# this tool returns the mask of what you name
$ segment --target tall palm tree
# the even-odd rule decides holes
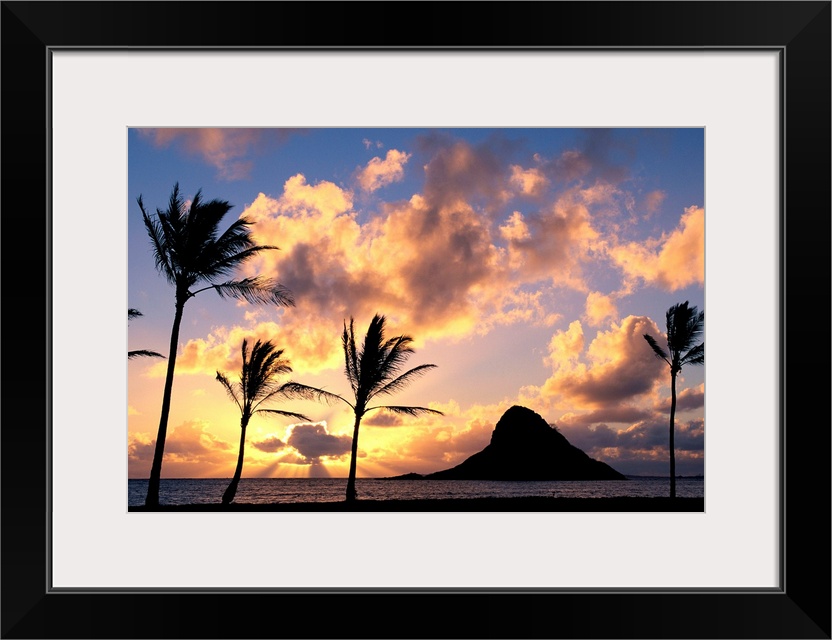
[[[352,409],[354,414],[354,426],[348,482],[346,492],[346,501],[354,501],[357,496],[355,485],[359,429],[362,418],[370,411],[382,409],[396,413],[414,416],[428,413],[442,415],[441,411],[417,406],[380,405],[368,406],[378,396],[390,395],[402,389],[416,377],[437,366],[433,364],[421,365],[399,374],[402,365],[415,350],[410,346],[413,339],[406,335],[400,335],[389,339],[385,338],[385,316],[376,314],[371,321],[360,350],[357,350],[353,318],[350,319],[349,329],[344,322],[342,343],[345,359],[345,374],[350,384],[354,400],[350,401],[340,395],[331,393],[322,389],[294,383],[287,383],[286,390],[302,397],[329,401],[342,401]]]
[[[311,420],[303,414],[261,407],[265,403],[287,394],[282,386],[277,384],[276,377],[292,371],[288,361],[282,358],[283,350],[278,350],[271,341],[263,342],[257,339],[249,355],[248,342],[245,338],[242,344],[242,365],[239,382],[232,384],[225,375],[217,371],[216,380],[220,382],[230,397],[241,411],[241,432],[238,459],[233,478],[222,498],[222,503],[226,505],[233,502],[241,476],[243,465],[246,430],[251,417],[259,413],[280,415],[306,421]]]
[[[277,249],[277,247],[256,245],[248,228],[253,223],[244,217],[239,218],[220,234],[219,223],[232,206],[227,201],[216,199],[204,202],[199,189],[188,207],[185,202],[176,183],[172,191],[167,210],[157,209],[154,216],[148,215],[140,195],[137,199],[151,244],[157,269],[175,289],[175,311],[171,333],[169,355],[158,431],[145,504],[150,507],[159,505],[159,487],[171,398],[181,320],[186,302],[201,292],[212,289],[222,298],[228,297],[253,303],[292,306],[294,302],[289,291],[274,280],[258,276],[220,282],[215,281],[230,274],[238,267],[262,251]],[[200,283],[207,286],[194,290],[194,286]]]
[[[128,359],[133,359],[137,357],[153,357],[164,358],[163,354],[150,350],[133,350],[128,352]],[[128,322],[135,318],[143,315],[139,310],[132,308],[128,308]]]
[[[669,431],[670,473],[670,497],[675,499],[676,491],[674,437],[674,425],[677,399],[676,394],[676,378],[684,365],[704,365],[704,342],[696,345],[704,329],[704,311],[698,311],[696,306],[689,306],[689,301],[670,307],[666,314],[667,342],[668,352],[664,350],[653,337],[647,334],[643,336],[653,350],[654,354],[669,365],[671,378],[671,401]]]

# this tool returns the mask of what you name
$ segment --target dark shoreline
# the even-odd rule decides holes
[[[161,505],[152,509],[143,506],[128,506],[128,512],[197,512],[220,513],[255,512],[476,512],[671,512],[704,512],[704,498],[654,498],[634,497],[588,498],[516,497],[512,498],[465,498],[406,500],[360,500],[349,504],[344,501],[307,503],[232,504],[227,506],[214,504]]]

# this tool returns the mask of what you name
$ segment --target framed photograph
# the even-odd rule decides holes
[[[472,4],[403,4],[413,14],[392,39],[368,27],[376,7],[354,3],[145,3],[2,3],[4,211],[4,423],[2,431],[2,634],[4,638],[187,637],[830,638],[829,408],[814,389],[830,382],[817,354],[829,354],[828,333],[796,318],[799,306],[827,313],[830,287],[830,2],[488,3],[479,6],[476,32],[453,13]],[[679,394],[673,499],[693,509],[551,508],[272,510],[233,508],[259,492],[270,505],[294,474],[315,478],[316,492],[357,490],[364,506],[392,486],[422,487],[432,471],[468,469],[502,419],[527,410],[598,463],[647,486],[644,475],[667,475],[668,446],[649,425],[671,409],[664,310],[682,301],[707,311],[708,362],[688,343]],[[242,282],[191,281],[181,300],[213,298],[187,306],[178,332],[173,259],[160,239],[164,211],[223,205],[233,193],[232,221],[243,212],[261,222],[260,246],[296,240],[267,259],[261,251]],[[384,311],[394,333],[414,333],[405,368],[424,366],[394,388],[392,409],[362,416],[328,363],[373,332],[373,311]],[[248,423],[236,382],[242,366],[275,334],[294,366],[279,418]],[[161,502],[228,502],[222,509],[151,509],[159,400],[174,349],[179,389],[197,409],[171,409]],[[297,317],[244,305],[261,297],[276,308],[300,290],[310,299],[291,306]],[[383,610],[402,626],[372,625],[354,612]],[[269,259],[279,261],[280,284],[253,280]],[[502,357],[479,360],[485,334]],[[298,614],[311,606],[328,613],[308,620]],[[441,415],[451,424],[441,433],[429,419]],[[248,473],[283,480],[257,485]],[[395,430],[431,434],[406,440]],[[362,444],[350,451],[362,419]],[[177,484],[174,478],[222,478]]]
[[[131,512],[504,512],[704,512],[705,127],[603,128],[537,127],[354,127],[306,128],[129,128],[128,183],[137,199],[128,218],[128,307],[131,311],[128,386],[128,507]],[[183,244],[187,228],[215,208],[222,218],[204,230],[220,232],[234,220],[232,202],[239,202],[240,233],[252,248],[230,253],[239,263],[236,279],[205,269],[207,246],[191,253]],[[171,282],[189,280],[189,295],[171,317]],[[182,346],[166,356],[143,347],[169,344],[173,332]],[[311,63],[321,72],[333,63],[296,59],[293,72]],[[186,183],[166,184],[171,175],[200,176]],[[216,264],[226,265],[226,251],[217,247]],[[160,422],[160,397],[169,411]]]

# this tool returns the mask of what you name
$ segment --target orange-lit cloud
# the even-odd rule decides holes
[[[640,279],[669,291],[674,291],[691,285],[704,283],[704,209],[694,206],[685,209],[677,229],[659,239],[641,243],[634,242],[609,248],[609,254],[614,262],[629,278]]]
[[[186,421],[178,425],[168,432],[165,442],[165,450],[163,468],[165,477],[217,477],[228,473],[235,463],[237,443],[231,443],[220,438],[212,433],[208,424],[201,421]],[[128,440],[128,460],[131,477],[141,477],[149,474],[156,441],[143,433],[130,433]]]
[[[252,167],[252,162],[246,158],[252,152],[262,147],[281,144],[293,133],[301,130],[272,128],[265,129],[249,128],[157,128],[155,129],[139,129],[140,136],[150,139],[158,147],[166,147],[172,144],[181,148],[187,153],[200,156],[204,161],[216,168],[218,178],[225,180],[238,180],[248,177]]]
[[[618,324],[613,324],[608,332],[599,331],[586,350],[584,357],[589,364],[576,360],[574,353],[579,343],[576,337],[578,330],[573,322],[568,331],[556,334],[552,339],[549,358],[554,370],[553,375],[543,385],[542,394],[559,397],[577,408],[596,409],[633,400],[637,397],[650,393],[657,381],[664,372],[664,365],[656,358],[643,337],[644,332],[656,335],[658,328],[650,318],[629,315]]]
[[[393,149],[389,149],[384,160],[375,156],[357,175],[357,180],[362,189],[369,192],[373,192],[391,183],[402,179],[404,175],[404,166],[410,158],[411,154]]]
[[[587,297],[585,309],[585,316],[590,326],[597,327],[604,325],[607,321],[616,319],[618,313],[617,308],[611,297],[604,295],[599,292],[590,292]]]
[[[582,267],[593,244],[599,237],[599,232],[593,227],[590,213],[578,190],[569,190],[561,195],[554,203],[539,211],[525,216],[514,213],[506,226],[501,227],[501,233],[506,240],[510,264],[516,268],[521,279],[531,282],[542,279],[551,280],[561,286],[568,286],[580,290],[584,290]]]
[[[264,321],[248,327],[239,326],[215,328],[206,338],[195,338],[186,342],[177,357],[176,375],[206,375],[214,377],[217,371],[233,377],[240,370],[242,363],[240,348],[245,338],[251,343],[270,340],[279,349],[283,350],[283,356],[293,370],[315,373],[339,366],[343,357],[340,344],[341,324],[328,324],[317,318],[292,315],[287,322]],[[164,377],[167,364],[163,362],[154,364],[146,374],[151,377]]]
[[[540,196],[549,184],[549,180],[545,177],[540,169],[536,168],[524,169],[518,165],[512,165],[511,169],[510,184],[523,195],[530,196]]]
[[[480,161],[472,148],[463,145],[453,148],[429,163],[425,193],[404,201],[383,205],[383,216],[369,218],[362,226],[351,208],[351,194],[331,183],[308,184],[301,174],[287,180],[283,194],[275,198],[261,194],[242,214],[255,221],[255,235],[259,243],[279,246],[282,250],[262,254],[247,267],[251,272],[272,273],[296,295],[297,307],[285,311],[280,322],[285,332],[300,333],[290,328],[303,321],[313,325],[316,318],[368,318],[381,311],[420,340],[466,335],[497,324],[531,319],[551,323],[557,314],[543,312],[540,294],[520,291],[516,287],[529,280],[524,272],[512,282],[511,268],[518,261],[532,263],[532,280],[552,276],[542,271],[561,260],[575,261],[581,249],[579,240],[595,236],[581,210],[574,212],[578,219],[572,220],[568,206],[532,223],[541,234],[559,225],[566,231],[557,241],[548,240],[549,246],[502,248],[506,233],[496,234],[487,216],[459,196],[463,192],[479,192],[476,184],[450,184],[433,168],[436,161],[445,166],[479,166],[486,176],[494,160]],[[556,249],[564,255],[544,259],[543,254]],[[510,242],[523,242],[522,236],[514,235]],[[328,327],[338,335],[340,326]],[[565,263],[560,272],[569,271]]]

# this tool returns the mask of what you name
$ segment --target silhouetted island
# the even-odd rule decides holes
[[[626,477],[605,463],[591,458],[584,452],[570,443],[559,431],[548,424],[543,417],[530,409],[515,405],[508,409],[497,423],[492,435],[490,444],[455,467],[424,475],[409,473],[394,479],[491,480],[545,481],[552,480],[626,480]]]

